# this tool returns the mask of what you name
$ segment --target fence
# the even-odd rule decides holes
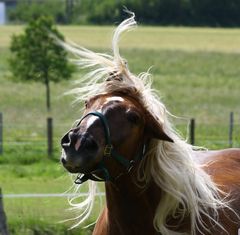
[[[228,138],[225,142],[229,143],[228,144],[228,147],[233,147],[234,145],[234,129],[238,130],[240,125],[237,122],[234,126],[234,113],[232,112],[230,112],[229,119],[228,134]],[[195,119],[191,118],[189,122],[189,140],[190,144],[194,145],[195,143],[195,135],[196,123]],[[238,143],[240,146],[240,131],[238,134],[239,138],[238,139]]]
[[[62,135],[70,127],[67,125],[54,125],[54,121],[53,118],[49,117],[46,120],[46,124],[43,123],[39,124],[20,124],[10,123],[4,122],[4,115],[0,112],[0,155],[4,154],[7,155],[11,152],[13,152],[18,149],[17,153],[21,153],[21,148],[27,155],[29,151],[34,150],[35,153],[39,153],[49,156],[47,157],[52,157],[54,151],[59,145],[59,141]]]
[[[8,231],[6,217],[3,206],[3,200],[1,188],[0,189],[0,234],[4,235],[8,235],[9,234]]]
[[[0,234],[3,235],[9,235],[9,231],[11,228],[10,223],[8,227],[7,224],[7,219],[6,214],[4,210],[3,204],[3,200],[6,199],[6,201],[13,203],[13,199],[16,203],[16,200],[21,200],[21,202],[28,200],[36,200],[36,203],[39,203],[39,199],[41,202],[45,202],[43,206],[45,207],[46,203],[50,204],[49,199],[54,198],[51,200],[59,200],[59,198],[68,197],[85,197],[89,194],[85,193],[61,193],[63,194],[57,193],[47,193],[19,194],[2,194],[1,187],[0,189]],[[95,195],[100,198],[105,197],[105,193],[101,192],[99,192]],[[33,216],[38,216],[38,213],[41,213],[41,209],[39,207],[35,215]],[[20,215],[26,217],[26,215],[22,214]],[[24,205],[21,204],[21,208],[22,206],[24,209]],[[64,218],[60,216],[59,218]],[[62,210],[64,211],[63,207]]]
[[[34,125],[28,125],[4,124],[3,120],[3,116],[0,112],[0,155],[4,153],[5,150],[6,154],[18,148],[18,153],[20,153],[22,149],[26,154],[33,150],[51,157],[55,149],[60,148],[59,141],[63,133],[70,128],[68,125],[59,125],[54,123],[54,133],[53,130],[53,118],[47,118],[47,124],[45,125],[41,124],[40,126]],[[186,135],[190,144],[197,145],[215,147],[240,147],[240,122],[236,122],[234,119],[234,114],[232,111],[224,124],[213,124],[203,123],[194,119],[189,119],[189,130],[185,132],[186,122],[176,124],[178,130],[179,128],[185,137]]]
[[[30,229],[34,231],[32,234],[45,234],[44,231],[46,231],[46,234],[53,234],[47,229],[38,233],[34,230],[36,227],[36,231],[39,226],[43,221],[51,221],[49,227],[54,228],[55,234],[58,234],[56,226],[57,227],[60,221],[64,221],[66,219],[72,218],[76,215],[67,209],[68,213],[66,213],[66,209],[70,207],[66,198],[69,197],[77,197],[81,199],[87,196],[88,194],[83,192],[81,193],[43,193],[5,194],[1,194],[1,187],[0,190],[0,235],[8,235],[13,230],[18,232],[17,234],[24,234],[25,230],[20,232],[16,228],[29,229],[26,234],[29,234]],[[105,192],[99,192],[96,194],[97,198],[96,202],[102,202]],[[18,226],[13,223],[16,217],[20,217],[21,224]],[[67,231],[74,223],[74,222],[65,225]],[[3,199],[6,206],[4,212],[3,207]],[[7,221],[6,213],[9,216]],[[14,212],[9,208],[14,208]],[[42,220],[41,218],[44,214],[44,219]],[[95,211],[99,212],[97,207]],[[31,218],[29,222],[29,213]],[[96,215],[92,215],[93,217]]]
[[[0,156],[3,152],[3,116],[1,112],[0,115]]]

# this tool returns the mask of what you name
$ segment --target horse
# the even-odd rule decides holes
[[[84,102],[85,106],[82,118],[62,137],[61,142],[62,151],[61,162],[65,169],[72,174],[77,174],[75,183],[79,188],[86,180],[89,185],[89,194],[85,201],[78,203],[71,203],[73,207],[83,211],[79,214],[77,226],[86,220],[90,214],[94,204],[94,198],[96,194],[96,181],[105,182],[106,204],[95,225],[93,235],[206,235],[236,235],[240,232],[240,149],[227,149],[215,151],[211,151],[190,145],[175,130],[169,118],[170,114],[156,92],[151,87],[151,80],[148,73],[142,73],[138,76],[131,73],[126,62],[120,55],[118,44],[121,34],[137,25],[133,14],[125,20],[115,29],[112,42],[113,56],[107,54],[97,53],[76,45],[63,43],[65,48],[78,57],[74,60],[80,67],[91,69],[80,81],[82,87],[74,89],[71,93],[76,93],[78,102]]]

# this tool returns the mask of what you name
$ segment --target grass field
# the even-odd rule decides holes
[[[240,51],[239,47],[240,41],[240,33],[239,29],[220,29],[198,28],[176,27],[145,27],[139,26],[137,29],[123,36],[121,47],[130,49],[137,48],[143,49],[166,50],[202,51],[210,51],[232,53],[237,53]],[[80,26],[60,26],[59,29],[65,36],[69,40],[73,41],[83,46],[93,48],[100,48],[104,49],[108,48],[111,43],[111,38],[114,28],[112,27]],[[0,26],[1,33],[0,44],[1,47],[7,47],[9,44],[9,37],[13,34],[21,33],[24,27],[16,26]]]
[[[123,36],[121,43],[122,55],[128,60],[130,69],[137,74],[153,66],[151,73],[153,74],[154,86],[159,91],[166,106],[172,113],[183,118],[172,120],[186,137],[186,128],[189,118],[195,117],[197,122],[196,137],[196,144],[212,148],[227,147],[229,112],[234,111],[236,126],[234,132],[234,146],[240,147],[240,92],[240,57],[239,52],[240,46],[240,29],[183,28],[141,27]],[[61,193],[66,191],[71,185],[69,178],[59,164],[57,159],[60,154],[59,140],[62,135],[80,115],[80,107],[71,105],[72,97],[62,96],[65,92],[73,87],[71,81],[63,81],[57,84],[51,84],[52,96],[52,115],[54,119],[54,137],[55,141],[54,154],[54,160],[48,160],[46,156],[45,124],[47,115],[45,108],[45,89],[42,84],[34,83],[18,83],[10,80],[7,59],[10,55],[8,47],[12,33],[21,33],[24,27],[18,26],[0,26],[0,111],[4,116],[4,155],[0,157],[0,185],[5,193]],[[68,207],[66,198],[24,199],[16,199],[6,198],[4,201],[10,228],[13,234],[21,235],[40,234],[89,234],[84,230],[67,231],[68,224],[57,224],[57,222],[71,216],[71,212],[65,212]],[[58,27],[62,33],[69,39],[96,51],[110,52],[110,41],[113,27]],[[96,217],[98,212],[96,211],[90,222]],[[73,80],[77,78],[81,74],[75,74]],[[32,140],[31,144],[21,144]]]

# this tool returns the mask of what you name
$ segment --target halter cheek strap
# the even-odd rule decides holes
[[[110,131],[108,123],[106,117],[101,113],[97,111],[93,111],[95,112],[90,112],[83,117],[82,118],[79,122],[77,126],[88,116],[92,115],[98,117],[103,125],[105,137],[105,142],[106,144],[104,148],[103,155],[105,157],[111,157],[121,164],[126,170],[126,172],[132,171],[131,170],[133,166],[134,166],[135,162],[140,160],[143,158],[145,151],[145,145],[143,145],[142,151],[136,155],[134,159],[132,160],[131,161],[125,158],[116,151],[113,146],[111,142]],[[81,184],[89,179],[93,180],[94,181],[114,181],[105,165],[104,161],[104,157],[101,162],[97,165],[96,170],[86,174],[79,174],[75,180],[75,184]],[[98,177],[98,175],[102,175],[102,177]]]

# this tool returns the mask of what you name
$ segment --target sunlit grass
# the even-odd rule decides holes
[[[4,203],[5,208],[8,220],[9,221],[8,226],[11,234],[21,235],[43,234],[43,235],[47,234],[52,235],[58,234],[63,235],[82,235],[91,234],[91,229],[85,229],[80,227],[73,230],[69,230],[72,225],[73,225],[74,221],[70,222],[63,222],[64,219],[68,219],[73,217],[75,215],[70,211],[68,210],[69,208],[66,198],[57,197],[53,198],[54,197],[48,198],[5,198]],[[91,220],[88,220],[88,224],[92,222]]]
[[[4,207],[8,220],[8,226],[11,233],[17,235],[22,234],[31,235],[38,231],[38,234],[67,234],[71,235],[80,234],[90,234],[92,227],[88,229],[84,229],[84,226],[93,222],[97,219],[99,211],[101,207],[100,200],[96,200],[96,205],[93,213],[88,221],[83,225],[77,229],[71,230],[69,232],[70,227],[78,221],[74,220],[67,222],[62,222],[75,217],[80,213],[69,210],[70,206],[68,203],[67,196],[64,197],[64,193],[73,193],[73,190],[70,190],[73,184],[72,179],[60,165],[61,164],[47,159],[29,165],[9,164],[0,164],[0,186],[5,196],[4,199]],[[50,193],[59,195],[55,197],[31,197],[23,198],[19,197],[13,198],[6,196],[14,194],[16,195],[29,194],[52,194]],[[83,185],[82,193],[87,192],[87,185]]]
[[[239,52],[240,38],[240,29],[206,28],[172,27],[149,27],[139,25],[137,29],[129,33],[124,35],[121,44],[121,48],[141,48],[159,50],[159,49],[170,50],[203,51],[213,51],[234,53]],[[104,26],[99,27],[97,26],[58,26],[59,30],[64,34],[66,38],[79,44],[86,47],[101,48],[103,49],[108,48],[111,42],[111,38],[114,27]],[[0,31],[1,35],[0,40],[0,47],[9,47],[10,38],[12,34],[18,34],[22,32],[25,26],[0,26]]]

